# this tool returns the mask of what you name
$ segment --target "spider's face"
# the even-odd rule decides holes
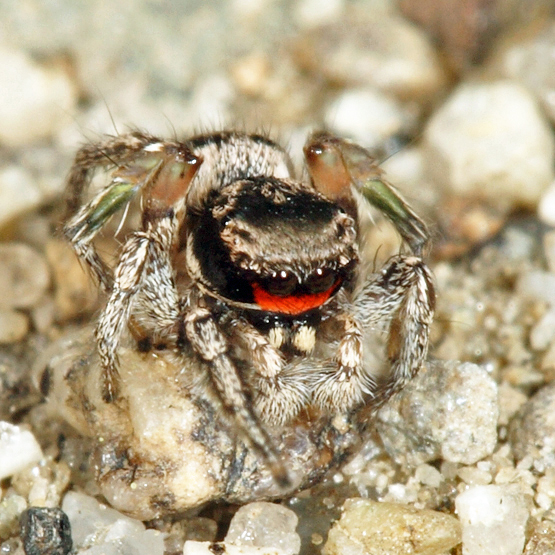
[[[356,221],[344,209],[309,186],[294,181],[265,176],[236,181],[208,195],[203,211],[191,218],[192,230],[188,244],[188,259],[199,280],[209,291],[234,303],[248,304],[249,308],[285,315],[296,316],[321,306],[352,281],[358,258]]]

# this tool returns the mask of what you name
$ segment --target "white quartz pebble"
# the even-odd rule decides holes
[[[26,467],[39,461],[43,456],[41,448],[34,436],[31,432],[7,422],[0,421],[0,480],[13,475]]]
[[[225,541],[237,545],[261,547],[275,547],[279,548],[288,555],[297,555],[300,550],[300,537],[295,531],[298,521],[297,515],[290,509],[278,504],[266,502],[254,502],[240,508],[232,519]]]
[[[498,81],[491,83],[473,83],[460,85],[431,118],[424,134],[428,168],[433,180],[445,186],[449,191],[459,194],[476,196],[495,202],[497,206],[511,207],[521,205],[535,206],[553,179],[554,153],[554,138],[548,123],[531,94],[523,86],[511,81]]]
[[[456,509],[463,527],[462,535],[463,539],[463,555],[521,555],[524,546],[526,522],[528,518],[528,511],[524,497],[510,486],[484,485],[477,485],[470,488],[456,497]]]

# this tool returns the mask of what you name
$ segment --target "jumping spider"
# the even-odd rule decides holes
[[[194,357],[204,372],[194,380],[193,394],[211,396],[251,446],[261,454],[278,482],[287,484],[287,471],[269,436],[268,427],[285,425],[306,409],[345,414],[364,405],[379,405],[416,373],[426,357],[435,301],[433,279],[421,256],[428,237],[424,223],[383,179],[381,172],[364,148],[322,132],[311,137],[304,149],[310,179],[306,183],[294,179],[290,159],[282,148],[264,136],[230,132],[197,136],[183,142],[166,141],[137,131],[80,148],[68,179],[68,218],[63,232],[108,298],[95,332],[104,377],[103,394],[105,402],[118,402],[118,349],[124,333],[129,332],[144,350],[161,343],[183,360],[183,375],[188,372],[187,360]],[[411,254],[393,256],[379,273],[367,273],[359,252],[363,241],[358,216],[371,204],[380,209],[395,225]],[[128,233],[114,268],[99,255],[94,239],[117,211],[127,209],[134,198],[140,199],[141,228]],[[364,365],[363,332],[384,323],[387,331],[386,354],[390,370],[385,378]],[[96,169],[112,168],[111,181],[87,202],[83,199]]]

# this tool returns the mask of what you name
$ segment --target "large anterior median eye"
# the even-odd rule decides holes
[[[298,281],[296,277],[293,273],[283,270],[274,273],[269,277],[264,280],[263,285],[264,289],[270,294],[284,297],[292,294],[298,285]]]
[[[327,268],[318,268],[310,275],[309,275],[304,284],[308,291],[313,294],[321,293],[327,291],[333,287],[337,280],[337,273]]]

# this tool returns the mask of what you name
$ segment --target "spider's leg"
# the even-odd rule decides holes
[[[116,194],[116,201],[110,203],[115,191],[122,187],[125,192],[131,188],[146,188],[143,216],[144,231],[131,234],[125,244],[116,269],[109,299],[99,321],[96,332],[99,353],[105,376],[104,399],[112,402],[117,396],[117,382],[118,370],[117,351],[123,330],[130,324],[134,304],[139,304],[138,321],[130,328],[151,328],[155,326],[158,333],[170,332],[180,317],[180,301],[176,290],[172,257],[180,221],[178,213],[183,205],[186,191],[202,162],[181,145],[164,145],[157,143],[150,154],[126,167],[122,167],[116,172],[112,187],[105,190],[106,196],[101,198],[87,214],[87,218],[80,230],[89,230],[88,237],[92,239],[99,226],[96,222],[102,222],[117,209],[113,205],[120,201],[124,193]],[[94,247],[90,241],[86,246],[89,253],[95,253]]]
[[[162,143],[159,139],[138,133],[108,139],[97,145],[86,145],[78,152],[67,182],[68,198],[67,203],[69,216],[62,230],[81,260],[85,261],[94,278],[104,290],[110,291],[114,279],[112,269],[99,255],[94,245],[94,238],[115,213],[127,207],[136,194],[145,194],[149,205],[155,204],[155,209],[159,212],[162,204],[166,209],[172,205],[180,195],[184,196],[184,192],[197,171],[201,161],[191,155],[184,145],[177,143]],[[84,191],[94,170],[105,166],[116,166],[110,183],[100,191],[85,205],[81,206]]]
[[[250,324],[244,320],[238,319],[232,327],[233,339],[243,345],[248,354],[248,359],[252,367],[252,373],[249,377],[252,384],[252,389],[255,393],[254,402],[256,412],[263,421],[271,425],[283,425],[297,415],[308,399],[308,383],[309,373],[300,369],[294,364],[287,364],[278,349],[266,337]],[[279,328],[275,328],[274,341],[279,344]]]
[[[362,287],[354,301],[355,315],[344,319],[344,334],[339,343],[333,367],[326,367],[318,373],[313,391],[314,401],[323,407],[349,410],[364,400],[364,395],[370,395],[376,404],[384,401],[401,388],[418,372],[427,355],[429,335],[435,307],[435,292],[432,274],[418,257],[397,256],[379,274],[371,276]],[[363,329],[383,322],[388,324],[387,332],[386,355],[391,369],[386,379],[372,375],[371,370],[363,367]]]
[[[135,132],[122,135],[106,137],[102,142],[85,144],[77,152],[71,169],[66,182],[66,220],[74,216],[83,204],[85,191],[95,170],[99,168],[120,167],[124,166],[138,157],[141,152],[148,152],[161,143],[160,139],[150,135],[139,132]]]
[[[97,345],[104,376],[102,396],[106,402],[113,402],[118,396],[118,365],[117,352],[121,336],[129,320],[133,302],[140,291],[149,255],[149,246],[150,240],[148,234],[141,232],[136,232],[130,236],[124,246],[120,261],[116,269],[112,290],[107,303],[100,317],[96,330]]]
[[[112,287],[114,278],[112,270],[108,265],[99,255],[93,243],[94,238],[98,232],[111,217],[117,211],[128,204],[144,184],[144,180],[137,183],[126,181],[116,178],[104,189],[100,192],[88,203],[79,210],[64,226],[64,234],[71,243],[79,258],[86,263],[93,276],[103,289],[109,291]]]
[[[177,292],[171,258],[173,241],[179,222],[171,210],[167,216],[150,222],[145,232],[136,232],[131,235],[125,244],[115,272],[115,280],[107,303],[98,322],[96,333],[99,353],[106,378],[104,392],[104,400],[111,401],[117,397],[117,351],[121,336],[126,326],[154,332],[172,339],[171,334],[180,318],[181,310],[179,296]]]
[[[115,213],[127,206],[138,193],[156,179],[164,161],[158,157],[152,155],[131,166],[122,166],[113,175],[111,182],[73,215],[66,223],[63,230],[65,237],[69,240],[80,259],[85,261],[93,276],[103,289],[109,291],[113,282],[113,272],[106,262],[100,257],[93,243],[95,236]],[[70,176],[70,186],[78,186],[73,183]],[[73,173],[83,169],[78,167]]]
[[[353,316],[345,316],[341,318],[343,325],[343,334],[339,342],[334,359],[327,364],[315,374],[312,392],[313,401],[323,408],[338,411],[348,411],[362,402],[365,394],[371,393],[376,386],[371,377],[365,370],[363,366],[363,355],[362,328],[359,322]]]
[[[385,383],[378,384],[375,393],[376,397],[389,397],[393,392],[398,390],[412,377],[418,372],[427,355],[430,328],[435,310],[435,290],[433,276],[428,268],[421,259],[415,256],[397,256],[378,274],[372,276],[364,283],[355,300],[356,316],[365,327],[374,325],[382,321],[388,322],[388,332],[386,348],[386,354],[391,367],[391,372]]]
[[[327,369],[320,373],[313,396],[321,405],[351,408],[367,393],[374,397],[387,396],[402,385],[418,371],[427,354],[429,331],[435,304],[435,294],[432,275],[420,257],[428,241],[427,227],[396,190],[384,180],[382,171],[368,152],[357,144],[321,132],[310,139],[305,147],[305,154],[311,179],[318,190],[341,203],[351,207],[354,201],[353,190],[360,194],[367,202],[380,210],[392,223],[415,256],[396,256],[379,275],[368,278],[355,300],[355,315],[345,320],[345,334],[339,344],[335,369]],[[380,383],[367,372],[362,371],[362,328],[384,320],[389,320],[387,356],[392,367],[391,376],[385,383]]]
[[[209,310],[199,306],[191,308],[185,318],[185,333],[194,351],[210,368],[209,377],[224,409],[235,421],[245,436],[256,450],[262,455],[271,469],[274,477],[279,484],[284,487],[290,484],[288,475],[283,463],[275,449],[269,436],[254,413],[251,401],[246,393],[244,385],[237,369],[230,355],[231,346]]]
[[[367,202],[382,212],[394,225],[413,253],[420,256],[428,242],[429,237],[426,226],[423,222],[395,188],[384,179],[384,173],[367,150],[360,146],[351,142],[326,133],[319,133],[310,138],[304,150],[310,175],[315,186],[326,195],[337,200],[352,200],[352,188],[363,196]]]

